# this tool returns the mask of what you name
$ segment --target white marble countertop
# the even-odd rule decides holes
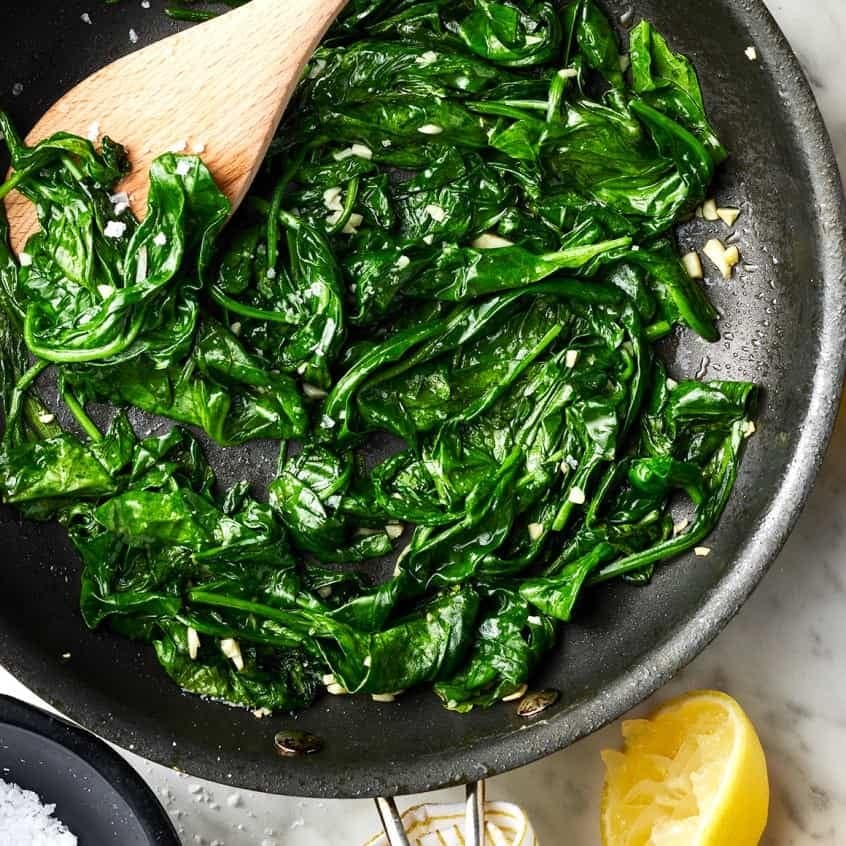
[[[817,488],[787,547],[755,595],[713,645],[655,697],[656,701],[683,690],[715,686],[739,698],[759,729],[769,762],[773,802],[765,846],[833,846],[846,842],[846,786],[841,758],[846,751],[846,538],[843,513],[846,502],[846,418],[839,426]],[[358,846],[379,827],[374,808],[370,801],[317,801],[255,794],[186,777],[126,753],[159,794],[188,846]],[[598,750],[618,742],[619,726],[613,726],[544,761],[489,781],[489,795],[514,801],[527,809],[544,846],[593,846],[598,843],[597,818],[602,769]],[[803,61],[831,131],[842,168],[846,174],[846,4],[841,0],[769,0],[769,5]],[[38,701],[8,674],[0,669],[0,691]],[[400,801],[401,807],[421,799],[410,796]],[[443,791],[442,795],[457,798],[457,791]]]

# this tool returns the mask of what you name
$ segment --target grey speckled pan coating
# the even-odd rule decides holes
[[[443,710],[431,693],[412,693],[387,706],[365,698],[327,697],[301,716],[263,719],[180,693],[158,667],[151,649],[102,632],[87,632],[77,612],[78,563],[59,527],[24,524],[9,509],[0,512],[0,660],[45,699],[92,730],[153,759],[219,782],[286,794],[349,797],[407,793],[488,776],[550,754],[605,724],[647,696],[702,650],[736,612],[768,568],[793,526],[822,460],[838,405],[844,367],[844,221],[841,185],[830,143],[800,66],[762,3],[755,0],[638,0],[637,13],[650,19],[698,65],[712,118],[733,159],[720,172],[716,193],[722,205],[739,205],[744,211],[737,228],[745,266],[729,284],[711,275],[709,291],[722,312],[722,341],[709,346],[685,332],[666,349],[675,374],[754,379],[765,387],[758,435],[751,440],[736,490],[720,526],[707,543],[714,550],[708,558],[686,557],[661,568],[646,589],[616,584],[590,591],[535,684],[562,690],[558,704],[528,722],[516,716],[514,703],[462,717]],[[9,92],[16,81],[25,85],[20,97],[1,96],[23,127],[69,85],[130,49],[129,27],[135,27],[143,43],[175,26],[159,14],[160,2],[147,12],[132,2],[109,7],[86,0],[8,0],[0,5],[0,32],[4,36],[0,91]],[[283,726],[309,730],[325,738],[325,750],[306,759],[283,759],[274,752],[272,738]],[[723,225],[694,221],[680,235],[683,244],[701,246],[707,236],[728,234]],[[257,448],[224,461],[223,476],[244,474],[248,460],[262,459]],[[619,16],[630,4],[614,0],[609,9]],[[754,44],[760,60],[752,63],[743,51]],[[85,10],[95,19],[92,27],[79,21]]]

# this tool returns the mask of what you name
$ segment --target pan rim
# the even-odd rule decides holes
[[[697,607],[637,660],[624,674],[555,715],[500,734],[480,737],[471,743],[415,759],[414,765],[398,760],[376,771],[363,760],[360,766],[333,775],[305,769],[288,775],[251,769],[238,774],[227,785],[273,793],[324,798],[356,798],[424,792],[497,774],[525,765],[561,749],[603,727],[648,697],[696,657],[726,626],[766,574],[798,520],[821,467],[835,423],[846,365],[846,203],[832,144],[805,73],[786,38],[762,0],[749,0],[741,5],[728,4],[733,15],[754,35],[764,62],[779,67],[790,114],[802,119],[804,149],[815,150],[807,159],[810,193],[819,207],[815,220],[821,290],[820,298],[821,322],[814,339],[818,345],[814,375],[800,436],[767,513],[745,539],[733,565]],[[27,662],[27,652],[14,643],[18,634],[0,627],[3,664],[37,694],[73,719],[82,720],[86,715],[81,700],[57,702],[45,676]],[[156,737],[144,738],[140,733],[131,735],[135,753],[161,759],[162,744]],[[117,720],[101,721],[96,732],[112,742],[125,743],[129,732]],[[186,746],[181,767],[191,770],[192,758]]]

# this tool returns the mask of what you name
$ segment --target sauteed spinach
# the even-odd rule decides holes
[[[27,148],[5,115],[0,121],[14,169],[0,196],[16,188],[35,204],[42,228],[17,261],[8,244],[8,223],[0,217],[0,339],[5,431],[0,454],[0,493],[30,519],[62,521],[82,560],[81,609],[85,623],[151,642],[164,669],[183,689],[255,708],[304,708],[323,690],[389,695],[426,682],[450,709],[465,711],[520,692],[551,648],[586,587],[617,576],[644,584],[658,563],[699,546],[716,524],[732,491],[746,437],[754,430],[755,385],[669,379],[655,343],[675,331],[717,340],[716,311],[679,260],[671,230],[701,204],[725,152],[709,123],[694,69],[645,21],[628,33],[628,51],[593,1],[494,0],[353,0],[314,56],[248,200],[225,228],[230,207],[198,155],[163,154],[152,167],[148,215],[138,224],[115,189],[128,165],[122,146],[61,134]],[[200,432],[227,448],[260,438],[279,442],[278,470],[264,498],[246,480],[222,491],[198,439]],[[59,427],[37,384],[52,373],[74,425]],[[144,438],[129,424],[131,407],[184,424]],[[392,577],[376,584],[373,560],[401,548]],[[86,410],[97,401],[117,409],[104,433]],[[375,462],[367,447],[387,432],[400,447]]]

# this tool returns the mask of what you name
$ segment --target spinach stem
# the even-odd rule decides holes
[[[84,410],[83,406],[70,390],[62,386],[60,393],[63,401],[75,418],[80,426],[92,441],[99,442],[103,440],[103,435]]]
[[[334,235],[343,231],[350,219],[358,196],[359,184],[359,178],[355,177],[349,181],[345,195],[345,201],[343,209],[337,221],[333,224],[327,230],[330,235]]]
[[[296,325],[296,320],[283,313],[259,308],[234,300],[222,292],[218,286],[214,285],[211,289],[212,299],[228,311],[247,318],[287,325]]]
[[[49,362],[40,360],[30,367],[20,378],[15,385],[10,399],[5,424],[4,441],[14,429],[15,424],[20,415],[23,399],[27,390],[44,370],[49,366]]]
[[[28,169],[16,170],[3,184],[0,184],[0,200],[1,200],[21,183],[29,174]]]
[[[26,391],[44,370],[49,366],[49,362],[45,360],[39,360],[24,373],[17,382],[14,389],[22,393]]]

